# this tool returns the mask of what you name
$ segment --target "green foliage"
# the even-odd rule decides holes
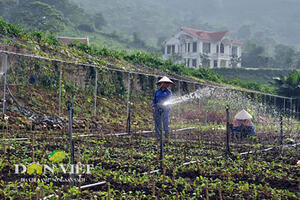
[[[244,44],[244,48],[242,54],[242,66],[249,67],[269,67],[269,63],[273,62],[269,59],[272,59],[266,55],[265,48],[257,42],[255,41],[248,41],[246,42],[248,43]]]
[[[65,26],[75,27],[79,27],[80,30],[84,29],[85,31],[94,32],[94,27],[93,29],[94,23],[90,24],[93,20],[97,20],[97,28],[100,28],[100,25],[104,26],[106,22],[105,19],[101,13],[97,13],[95,16],[86,12],[81,8],[77,5],[73,3],[69,0],[29,0],[15,1],[0,0],[0,15],[2,16],[7,20],[13,23],[22,24],[26,29],[30,30],[39,31],[60,32],[64,30]]]
[[[267,93],[275,93],[274,89],[269,87],[264,86],[264,85],[255,81],[242,81],[238,79],[232,79],[234,80],[225,81],[229,84],[238,86],[244,88],[252,90],[259,91]]]
[[[140,48],[144,48],[146,45],[145,41],[142,39],[142,37],[141,32],[133,32],[133,43],[136,47]]]
[[[222,82],[223,80],[223,78],[217,73],[216,73],[213,71],[207,68],[206,68],[201,67],[197,70],[192,71],[192,75],[194,76],[202,79],[209,80],[216,82]]]
[[[198,69],[193,69],[189,68],[182,64],[175,64],[168,60],[163,60],[153,54],[137,51],[131,53],[127,53],[123,51],[121,52],[114,50],[112,50],[105,48],[98,50],[93,48],[86,45],[73,46],[90,53],[102,56],[110,56],[119,59],[123,59],[131,63],[138,64],[146,66],[163,71],[179,75],[190,76],[197,78],[215,82],[220,83],[226,83],[235,85],[243,88],[265,92],[274,93],[274,89],[264,86],[263,84],[252,81],[243,81],[236,79],[232,81],[225,80],[222,76],[210,69],[201,67]]]
[[[64,88],[67,93],[75,94],[78,90],[78,87],[72,83],[67,81],[64,83]]]
[[[1,34],[13,37],[19,37],[19,38],[24,36],[26,35],[22,28],[21,28],[18,26],[13,25],[7,22],[1,17],[0,18],[0,32]]]
[[[42,42],[47,43],[51,45],[58,45],[59,43],[57,39],[54,34],[54,33],[45,34],[45,33],[41,31],[36,31],[38,32],[32,32],[31,35],[33,38],[35,40],[40,43]]]
[[[201,61],[203,67],[207,67],[211,64],[208,63],[210,63],[209,56],[208,55],[204,53],[200,53],[200,57]]]
[[[291,73],[293,71],[290,69],[281,69],[273,68],[271,69],[267,68],[263,68],[257,69],[259,68],[254,69],[244,68],[240,67],[242,68],[213,68],[212,70],[216,72],[226,79],[227,80],[231,80],[235,78],[242,80],[243,82],[248,81],[254,81],[255,79],[255,82],[263,84],[263,85],[272,87],[273,85],[271,84],[273,79],[273,77],[277,77],[281,75],[287,75]]]
[[[102,13],[96,13],[93,17],[95,27],[100,30],[104,27],[102,26],[106,26],[107,24],[107,23]]]
[[[118,51],[105,48],[100,49],[94,46],[89,46],[85,44],[73,42],[68,46],[74,49],[73,51],[79,50],[90,55],[97,56],[113,57],[114,58],[127,61],[131,63],[149,67],[155,69],[162,71],[179,75],[188,76],[200,79],[203,79],[220,83],[227,83],[237,85],[248,89],[252,89],[265,92],[269,92],[273,90],[264,87],[260,84],[252,82],[244,82],[237,80],[231,81],[226,81],[218,74],[210,69],[201,67],[197,70],[189,68],[182,64],[175,64],[170,60],[164,60],[160,58],[156,55],[152,53],[147,53],[139,51],[135,51],[130,53],[123,51]],[[31,37],[39,42],[57,45],[58,43],[53,34],[45,34],[42,32],[35,32],[31,33]],[[4,33],[8,33],[14,36],[18,36],[25,35],[25,33],[16,27],[9,24],[2,19],[1,22],[0,30]],[[112,87],[113,83],[109,84],[102,87],[111,87],[113,88],[109,95],[114,94],[118,91],[125,91],[121,88],[119,89]],[[51,83],[51,79],[48,77],[43,77],[42,85],[45,87]]]
[[[299,68],[300,66],[300,52],[295,50],[292,46],[285,45],[281,44],[275,46],[274,49],[274,56],[270,56],[267,52],[265,46],[258,41],[252,40],[248,40],[245,44],[243,48],[242,59],[242,66],[248,67],[259,68],[264,67],[264,68],[268,67],[273,68],[292,69]]]
[[[39,31],[40,30],[46,32],[44,31],[57,32],[62,31],[64,28],[63,18],[63,14],[52,6],[43,2],[39,1],[31,1],[31,2],[20,4],[23,6],[21,7],[17,7],[17,9],[11,12],[14,14],[12,15],[11,19],[13,22],[17,22],[23,24],[24,26],[33,30]]]
[[[55,84],[56,80],[51,76],[46,74],[44,74],[40,76],[40,80],[39,80],[41,84],[41,86],[47,89],[51,89]]]
[[[292,47],[291,46],[283,45],[280,44],[280,45],[275,46],[275,51],[274,49],[275,54],[274,57],[275,61],[275,65],[282,68],[296,68],[300,67],[298,62],[300,57],[300,52],[298,52]]]
[[[298,71],[295,70],[287,76],[283,76],[275,78],[274,79],[274,84],[278,89],[278,93],[281,95],[291,97],[300,97],[300,71],[296,70]]]
[[[78,30],[86,32],[94,32],[95,30],[93,25],[91,24],[79,24],[81,25],[77,26]]]

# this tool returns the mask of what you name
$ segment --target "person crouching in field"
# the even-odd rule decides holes
[[[236,114],[234,118],[233,123],[232,131],[233,137],[239,136],[242,138],[248,136],[255,136],[255,128],[251,120],[252,118],[252,117],[248,112],[243,109],[243,110]]]
[[[155,93],[152,103],[153,110],[153,114],[155,125],[155,134],[157,138],[159,138],[161,133],[162,133],[162,126],[161,122],[162,120],[164,130],[165,132],[165,138],[168,139],[169,131],[170,131],[169,127],[170,119],[170,114],[171,106],[169,105],[163,105],[164,103],[172,97],[172,93],[168,88],[172,85],[174,85],[174,82],[169,79],[169,78],[165,76],[162,78],[156,83],[158,87],[160,87]]]

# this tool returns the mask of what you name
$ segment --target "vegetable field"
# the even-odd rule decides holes
[[[90,56],[74,50],[78,59],[74,62],[35,56],[7,51],[1,54],[0,61],[1,71],[4,78],[0,95],[3,99],[0,105],[3,113],[0,126],[0,199],[7,199],[300,199],[300,184],[299,149],[299,100],[250,91],[242,91],[220,85],[214,85],[174,74],[169,77],[177,84],[172,88],[173,96],[179,103],[172,106],[171,119],[172,130],[168,142],[164,140],[164,158],[160,157],[161,146],[159,141],[154,136],[151,103],[157,79],[163,75],[168,75],[143,66],[128,65],[125,61],[117,61],[112,57],[104,57],[106,65],[102,66],[104,60],[95,57],[93,63]],[[242,139],[232,138],[227,124],[231,123],[234,115],[242,109],[246,109],[253,117],[256,135]],[[71,52],[57,46],[65,55]],[[111,67],[109,62],[118,63]],[[91,61],[93,64],[83,64]]]
[[[224,154],[225,150],[224,139],[225,132],[212,130],[191,129],[183,129],[172,133],[169,143],[165,144],[164,168],[160,171],[159,162],[159,144],[151,133],[144,133],[140,131],[127,135],[102,134],[98,132],[88,136],[82,133],[74,133],[75,159],[77,163],[94,165],[90,174],[82,174],[81,181],[79,175],[75,175],[75,187],[70,188],[70,182],[64,180],[70,179],[70,174],[63,173],[61,169],[57,167],[54,173],[46,170],[45,174],[32,173],[28,175],[28,167],[26,174],[15,174],[14,164],[36,162],[51,165],[48,153],[58,149],[68,153],[61,163],[66,164],[70,163],[70,158],[67,135],[62,132],[23,132],[9,137],[24,138],[29,136],[29,140],[7,140],[1,144],[1,197],[6,198],[10,197],[14,199],[28,198],[65,199],[98,199],[102,198],[121,199],[264,199],[299,199],[299,167],[295,163],[295,159],[299,152],[299,148],[286,145],[266,151],[272,144],[273,140],[269,139],[270,144],[257,144],[250,140],[235,143],[231,143],[232,155]],[[268,133],[268,138],[276,138],[276,135]],[[101,183],[94,186],[84,187],[95,183]],[[82,166],[80,170],[87,171]],[[267,138],[261,138],[264,142]]]

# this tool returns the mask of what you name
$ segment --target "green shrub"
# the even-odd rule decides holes
[[[22,37],[26,36],[26,34],[22,28],[18,26],[13,25],[7,22],[1,17],[0,18],[0,34],[1,34],[13,37]]]
[[[77,28],[78,30],[92,33],[93,32],[95,32],[95,29],[93,25],[91,24],[80,24]]]

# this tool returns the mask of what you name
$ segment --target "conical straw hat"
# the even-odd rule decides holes
[[[158,84],[164,82],[173,84],[175,83],[168,78],[169,77],[164,76],[155,84]]]
[[[243,109],[244,110],[242,110],[238,113],[235,115],[235,119],[242,120],[248,119],[252,119],[252,117],[248,112]]]

